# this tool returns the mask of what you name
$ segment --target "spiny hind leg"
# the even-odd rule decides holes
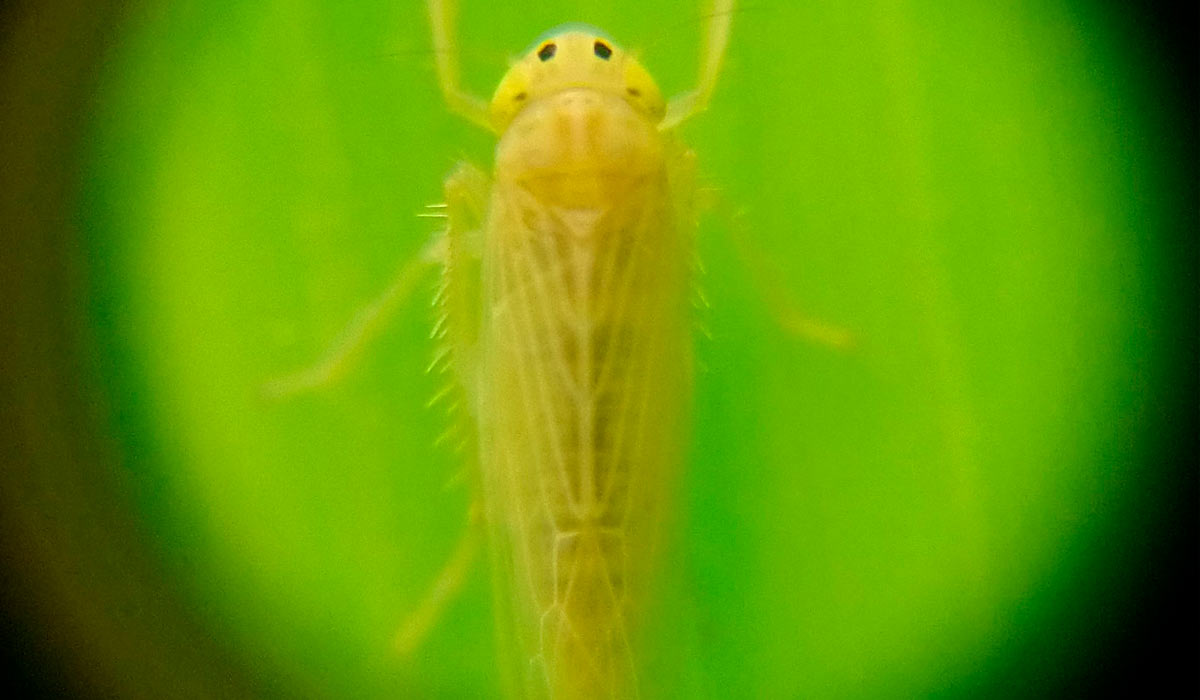
[[[361,309],[314,364],[290,374],[265,383],[262,388],[263,395],[274,399],[288,397],[326,386],[340,378],[370,341],[388,323],[395,312],[411,295],[425,273],[440,260],[440,249],[444,247],[443,234],[439,231],[417,256],[406,261],[399,269],[386,289],[377,298]]]
[[[488,192],[487,178],[477,167],[463,163],[447,181],[445,185],[446,203],[431,206],[420,217],[447,220],[446,228],[435,233],[417,256],[404,262],[383,293],[358,312],[316,362],[312,365],[264,384],[261,390],[264,396],[275,399],[288,397],[327,386],[342,376],[369,342],[387,325],[393,315],[410,297],[423,276],[434,266],[441,265],[445,273],[440,294],[446,294],[449,286],[457,290],[470,284],[464,277],[471,272],[469,260],[478,258],[477,234],[480,229]],[[468,303],[461,292],[443,301],[443,312],[446,317],[464,313],[463,305]],[[441,325],[450,320],[456,328],[466,328],[472,321],[458,318],[442,318]]]
[[[430,586],[423,599],[401,624],[393,642],[394,650],[402,657],[410,657],[425,639],[446,607],[461,591],[471,572],[474,561],[478,553],[481,538],[479,508],[477,504],[470,508],[467,526],[448,560]]]
[[[438,80],[442,95],[450,111],[487,130],[493,130],[488,114],[488,105],[487,101],[466,91],[461,84],[461,74],[456,32],[457,0],[427,0],[432,32],[432,41]]]
[[[460,388],[468,405],[473,405],[477,334],[482,321],[481,312],[480,260],[482,255],[484,222],[490,194],[490,181],[483,171],[472,164],[464,162],[448,177],[444,185],[446,226],[442,255],[442,278],[436,299],[440,316],[435,327],[435,338],[438,342],[437,355],[433,366],[454,370],[454,375],[447,378],[454,383],[448,389]]]
[[[441,316],[435,328],[435,338],[441,342],[432,369],[441,366],[455,370],[444,393],[462,392],[468,405],[472,405],[476,337],[480,322],[479,262],[482,244],[482,231],[490,187],[487,177],[480,169],[468,163],[462,163],[446,181],[444,214],[447,224],[439,253],[443,265],[441,286],[437,294]],[[423,600],[401,625],[394,641],[394,647],[401,656],[410,656],[429,633],[442,613],[462,589],[478,551],[482,525],[480,508],[478,502],[470,508],[466,530],[442,570],[434,580]],[[466,442],[471,440],[473,416],[460,411],[450,418],[459,425],[452,424],[448,432],[461,434]]]
[[[674,97],[668,102],[666,114],[660,126],[663,131],[672,128],[698,113],[706,109],[716,86],[729,39],[733,13],[736,5],[735,0],[713,0],[705,19],[698,74],[696,86],[691,90]]]
[[[704,190],[698,194],[700,209],[717,212],[724,221],[738,257],[749,273],[754,286],[767,305],[776,322],[788,333],[812,342],[839,350],[851,349],[856,343],[854,333],[842,327],[807,316],[786,290],[779,271],[759,246],[755,244],[743,212],[733,210],[719,195],[715,190]]]

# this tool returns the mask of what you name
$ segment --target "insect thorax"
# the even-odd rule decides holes
[[[548,96],[529,105],[517,115],[497,146],[496,161],[496,181],[517,184],[545,204],[573,208],[607,208],[621,203],[646,179],[662,172],[664,167],[664,145],[656,126],[619,96],[585,88],[573,88]]]

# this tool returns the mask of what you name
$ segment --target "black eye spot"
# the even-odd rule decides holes
[[[557,47],[555,43],[546,43],[538,50],[537,55],[541,61],[545,62],[552,58],[555,54]]]
[[[605,42],[598,40],[594,42],[594,54],[598,57],[604,60],[608,60],[612,54],[612,48]]]
[[[641,94],[640,90],[632,87],[628,87],[627,90],[628,94],[633,97],[639,97]]]
[[[528,97],[526,92],[521,92],[514,95],[514,100],[519,102],[524,100]]]

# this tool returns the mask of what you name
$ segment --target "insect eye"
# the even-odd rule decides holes
[[[555,54],[557,47],[553,42],[545,44],[538,50],[537,55],[541,61],[545,62],[552,58]]]
[[[597,39],[594,44],[594,55],[604,60],[608,60],[611,56],[613,52],[611,46],[604,42]]]

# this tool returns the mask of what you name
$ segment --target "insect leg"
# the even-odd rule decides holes
[[[428,590],[423,600],[401,625],[394,639],[394,648],[401,657],[408,657],[416,650],[427,635],[448,603],[460,592],[469,575],[480,544],[480,519],[478,506],[471,507],[466,528],[451,556]]]
[[[420,255],[405,262],[384,292],[356,314],[318,361],[311,366],[268,382],[262,386],[263,396],[275,399],[291,396],[328,385],[342,375],[365,345],[388,321],[390,317],[411,294],[422,277],[439,259],[439,252],[443,245],[444,234],[439,232],[430,241]]]
[[[756,289],[763,298],[777,322],[787,332],[815,343],[841,350],[849,349],[855,345],[855,335],[844,328],[807,316],[789,296],[776,268],[758,246],[754,245],[743,212],[732,210],[716,191],[705,191],[704,208],[717,212],[725,222],[736,253],[749,272]]]
[[[482,98],[468,93],[461,85],[459,55],[455,40],[457,0],[427,0],[432,30],[432,40],[439,85],[444,99],[450,111],[487,130],[494,131],[488,115],[488,102]]]
[[[446,359],[454,373],[446,390],[452,393],[461,392],[468,405],[473,404],[474,353],[480,319],[479,261],[482,243],[482,229],[490,188],[487,176],[478,167],[463,162],[446,181],[444,187],[447,227],[440,241],[439,255],[442,266],[442,286],[438,294],[440,317],[435,335],[443,344],[436,357]],[[441,613],[463,587],[479,548],[482,521],[480,505],[476,503],[470,509],[467,528],[443,569],[434,580],[424,599],[402,624],[394,640],[394,647],[402,657],[413,653],[430,631]],[[462,433],[472,435],[473,416],[460,413],[452,418],[458,421]]]
[[[452,380],[456,382],[467,405],[474,405],[475,393],[474,389],[477,335],[482,320],[481,311],[480,263],[483,245],[483,228],[491,187],[487,175],[476,166],[465,162],[460,164],[446,181],[444,187],[446,205],[447,225],[442,253],[442,284],[438,295],[440,316],[436,333],[440,346],[437,356],[444,358],[453,373]]]
[[[668,102],[666,114],[659,128],[664,131],[673,128],[694,115],[706,109],[716,85],[729,38],[733,12],[735,7],[735,0],[713,0],[704,28],[704,36],[702,44],[698,77],[695,88],[674,97]]]

